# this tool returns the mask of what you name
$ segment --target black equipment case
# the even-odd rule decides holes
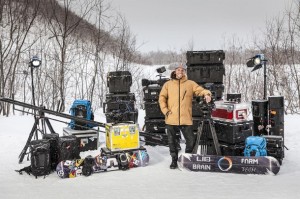
[[[221,153],[224,156],[244,156],[244,153],[245,143],[235,144],[230,144],[222,142],[219,142]],[[208,154],[214,154],[214,145],[213,140],[210,140],[206,142]]]
[[[223,83],[223,77],[225,74],[225,69],[224,65],[212,65],[208,66],[198,65],[199,66],[187,67],[187,73],[188,79],[192,80],[199,84],[210,83]]]
[[[165,117],[161,111],[159,104],[157,101],[146,101],[144,102],[145,108],[145,112],[146,116],[144,116],[148,119],[161,119],[165,118]]]
[[[130,88],[132,84],[132,77],[130,72],[128,71],[112,71],[114,72],[109,72],[107,78],[107,84],[109,88],[109,92],[112,93],[128,93],[130,92]]]
[[[50,146],[50,155],[51,169],[54,170],[55,170],[57,165],[59,162],[59,155],[58,142],[59,134],[57,133],[54,133],[50,134],[43,134],[43,139],[45,140],[49,140]]]
[[[60,161],[71,160],[76,159],[80,159],[79,153],[80,153],[79,149],[79,145],[80,145],[79,141],[75,135],[69,135],[67,136],[63,136],[58,138],[59,157]]]
[[[112,93],[108,93],[107,95],[106,93],[106,102],[113,102],[128,101],[136,101],[135,96],[135,94],[133,93],[117,94]]]
[[[151,101],[156,100],[156,102],[159,98],[159,95],[162,87],[160,86],[156,86],[150,85],[152,86],[144,87],[143,89],[144,97],[144,101]]]
[[[213,51],[187,51],[186,56],[187,60],[187,64],[188,66],[208,64],[223,64],[223,62],[225,58],[225,52],[222,50],[217,50]]]
[[[138,118],[138,111],[136,110],[134,111],[128,111],[124,112],[120,111],[114,111],[107,113],[105,113],[106,118],[106,122],[109,123],[129,122],[131,122],[136,123]]]
[[[219,141],[222,142],[230,144],[237,144],[245,142],[246,138],[253,135],[253,121],[235,122],[230,122],[220,121],[214,120],[214,124],[217,136]],[[212,139],[211,134],[208,134],[210,139]]]
[[[98,134],[97,130],[92,129],[84,130],[75,130],[68,127],[64,127],[63,130],[63,135],[66,136],[72,136],[72,135],[76,137],[79,144],[79,151],[97,150],[98,144],[98,140],[99,132]]]
[[[127,112],[135,111],[135,101],[112,101],[104,103],[103,102],[103,107],[104,113],[110,112],[116,110],[118,110],[122,112],[129,111]]]
[[[145,127],[147,132],[156,133],[165,133],[165,120],[163,119],[145,119]]]
[[[145,145],[149,145],[153,146],[158,145],[164,146],[168,146],[168,139],[167,134],[163,133],[153,133],[145,131],[146,132],[140,132],[140,136],[144,137],[144,139]]]
[[[272,156],[276,158],[279,162],[281,164],[284,157],[284,138],[282,136],[274,135],[264,135],[263,137],[266,139],[267,143],[267,154],[268,156]]]

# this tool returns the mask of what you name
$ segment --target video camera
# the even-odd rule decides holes
[[[158,80],[154,80],[142,79],[142,86],[148,86],[152,84],[158,84],[159,86],[163,86],[165,82],[166,82],[170,79],[168,78],[163,78],[162,73],[163,73],[167,70],[166,69],[164,66],[156,69],[157,73],[160,73],[156,76],[159,76],[159,79]]]
[[[202,111],[205,116],[210,116],[211,113],[214,108],[215,110],[215,105],[214,101],[215,102],[214,98],[211,98],[211,102],[207,103],[204,97],[202,96],[197,96],[196,98],[196,102],[199,104]]]

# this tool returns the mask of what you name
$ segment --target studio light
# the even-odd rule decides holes
[[[33,56],[30,61],[29,64],[29,66],[31,70],[31,79],[32,95],[32,103],[35,107],[35,95],[34,86],[33,71],[34,68],[38,68],[41,64],[41,60],[36,56]]]
[[[267,92],[266,89],[266,80],[267,82],[266,77],[267,77],[266,70],[266,64],[267,60],[265,59],[264,54],[258,54],[253,57],[248,59],[246,64],[248,68],[249,67],[253,67],[252,71],[250,72],[252,72],[261,68],[264,66],[264,99],[266,99]]]
[[[249,59],[248,60],[246,64],[247,64],[247,67],[254,67],[252,71],[252,72],[262,67],[262,66],[266,60],[265,61],[264,55],[265,54],[259,54],[257,55],[256,55],[253,57]]]
[[[30,62],[30,66],[36,68],[40,66],[41,65],[41,61],[37,56],[33,56]]]

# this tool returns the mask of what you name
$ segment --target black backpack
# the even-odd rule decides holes
[[[59,134],[55,133],[51,133],[53,134],[43,134],[43,139],[49,140],[50,146],[50,155],[51,169],[54,170],[55,170],[57,165],[59,162],[59,155],[58,142]]]
[[[61,161],[77,159],[80,159],[79,152],[80,154],[79,147],[79,142],[75,135],[71,135],[69,136],[63,136],[58,138],[59,157],[59,162]]]
[[[37,179],[37,176],[43,176],[48,175],[51,171],[50,152],[50,144],[49,140],[41,139],[43,140],[34,140],[30,142],[31,165],[31,172]]]

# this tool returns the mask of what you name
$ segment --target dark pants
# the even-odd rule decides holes
[[[178,140],[176,134],[176,132],[181,131],[186,141],[186,144],[185,153],[191,153],[193,149],[195,141],[195,136],[192,130],[192,125],[183,125],[179,126],[171,125],[166,125],[166,129],[168,137],[168,142],[170,153],[173,159],[178,157],[178,150],[177,145]]]

